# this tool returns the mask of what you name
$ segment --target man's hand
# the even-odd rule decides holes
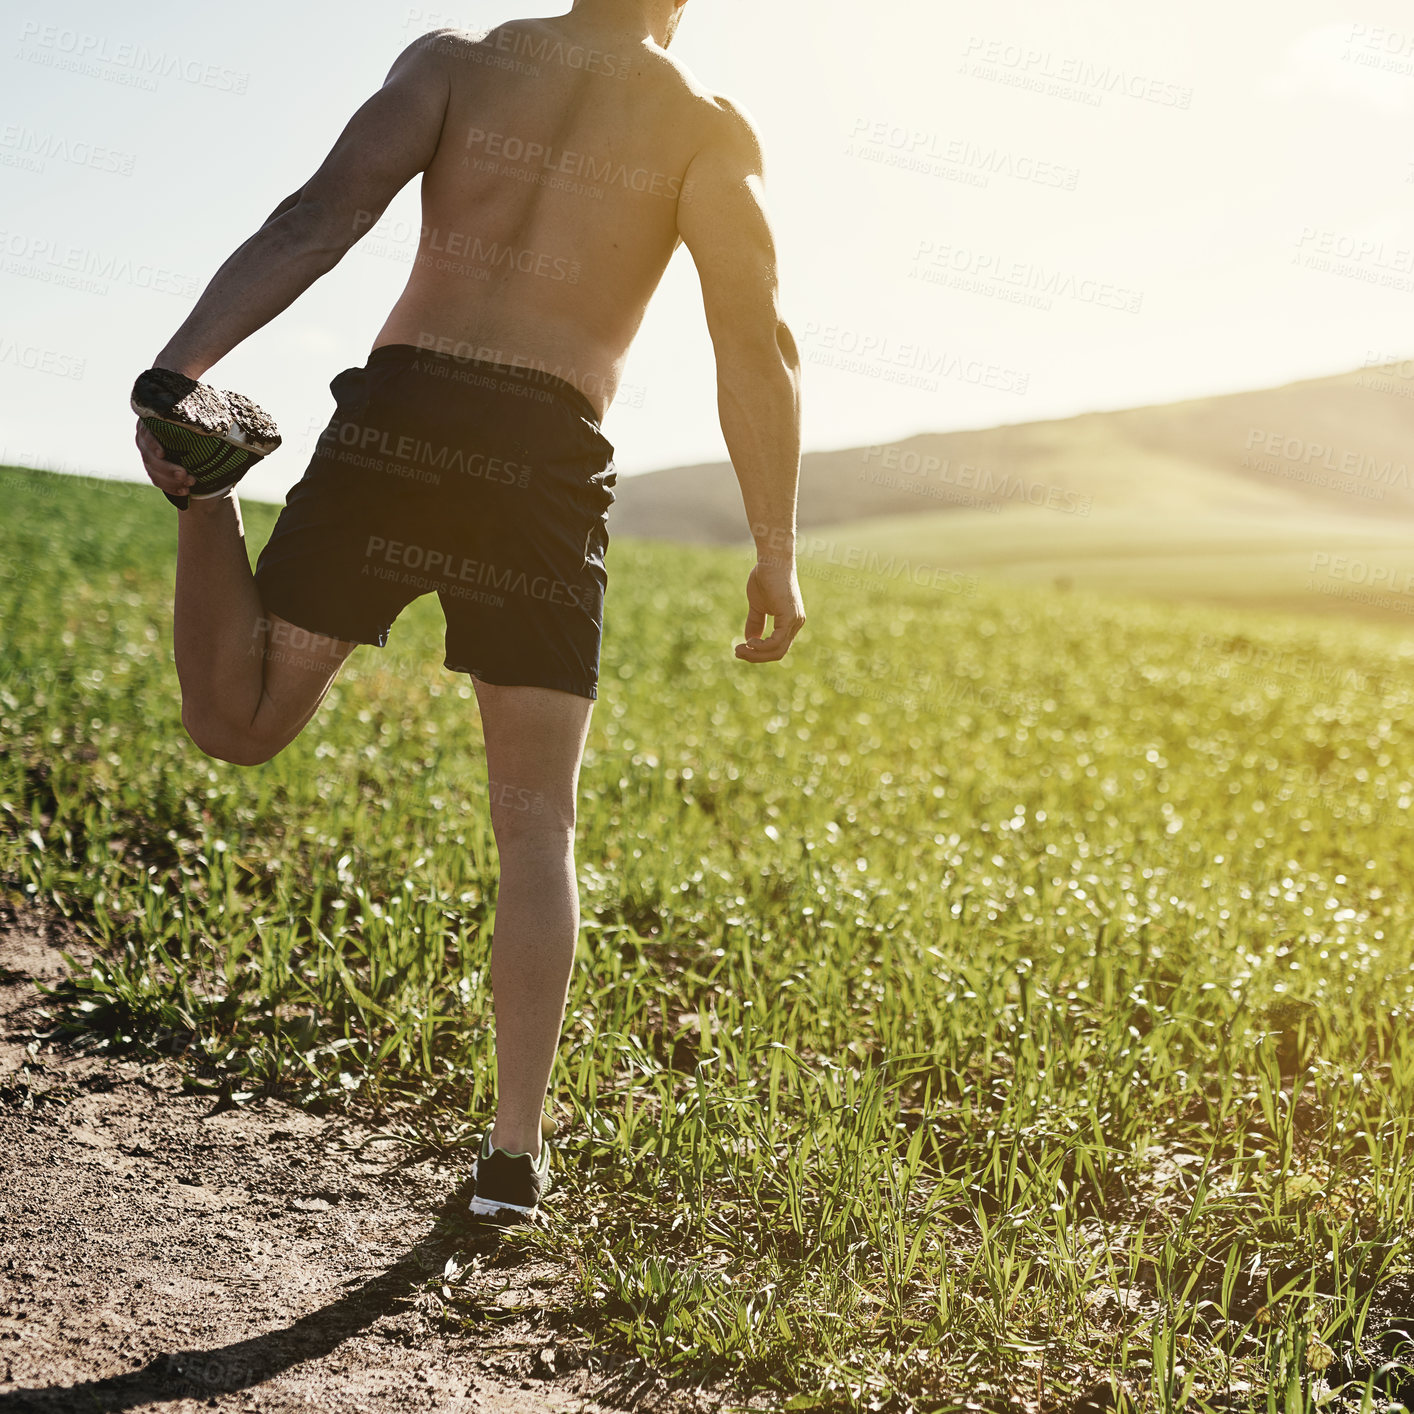
[[[137,425],[136,442],[149,478],[159,489],[170,494],[179,496],[186,493],[193,483],[193,478],[183,466],[167,459],[166,449],[139,419]]]
[[[744,630],[749,642],[735,646],[737,659],[753,663],[778,662],[785,657],[806,619],[794,564],[761,561],[754,567],[748,580],[747,593],[749,609]],[[769,638],[762,638],[768,615],[773,621],[773,630]]]

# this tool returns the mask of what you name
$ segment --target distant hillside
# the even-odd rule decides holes
[[[882,448],[860,448],[806,455],[801,473],[800,520],[803,528],[850,525],[877,518],[923,515],[936,526],[939,512],[996,512],[1030,506],[1059,512],[1056,522],[1135,511],[1221,521],[1296,517],[1305,520],[1315,512],[1362,519],[1414,518],[1414,367],[1414,361],[1263,390],[1035,423],[919,436]],[[620,534],[702,543],[743,543],[749,538],[735,473],[726,462],[673,469],[621,480],[610,527]]]

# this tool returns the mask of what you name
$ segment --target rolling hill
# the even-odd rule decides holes
[[[1270,389],[1041,422],[919,436],[890,445],[808,454],[803,463],[800,502],[802,576],[818,562],[836,564],[844,546],[853,554],[911,556],[953,569],[1092,589],[1233,604],[1411,620],[1414,597],[1414,363],[1359,370]],[[747,544],[749,537],[736,479],[728,462],[667,470],[622,481],[610,525],[619,534],[696,543]]]

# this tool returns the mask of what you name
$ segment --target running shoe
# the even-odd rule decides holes
[[[224,493],[243,478],[250,468],[279,447],[282,441],[274,420],[250,399],[235,393],[219,390],[170,370],[152,368],[136,379],[131,398],[131,407],[166,450],[169,458],[186,468],[195,479],[191,492],[181,495],[164,494],[180,510],[187,509],[190,499],[207,499]]]
[[[551,1182],[549,1173],[550,1137],[556,1126],[546,1115],[542,1120],[542,1140],[538,1159],[533,1159],[529,1153],[513,1153],[491,1145],[492,1129],[486,1131],[478,1154],[471,1164],[475,1190],[468,1206],[472,1215],[494,1225],[508,1227],[535,1222],[539,1215],[539,1205]]]

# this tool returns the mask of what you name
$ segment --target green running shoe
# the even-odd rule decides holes
[[[132,392],[131,407],[166,450],[169,458],[186,468],[195,479],[191,492],[179,496],[163,492],[179,510],[187,509],[190,499],[207,499],[221,494],[241,480],[249,469],[280,446],[282,440],[273,419],[247,397],[213,388],[170,370],[152,368],[138,377]]]
[[[486,1131],[477,1158],[473,1160],[474,1196],[469,1200],[471,1215],[496,1226],[509,1227],[535,1222],[540,1216],[540,1201],[550,1185],[549,1165],[550,1137],[558,1126],[549,1116],[542,1116],[542,1135],[539,1158],[534,1159],[527,1153],[512,1154],[491,1144],[492,1128]]]

